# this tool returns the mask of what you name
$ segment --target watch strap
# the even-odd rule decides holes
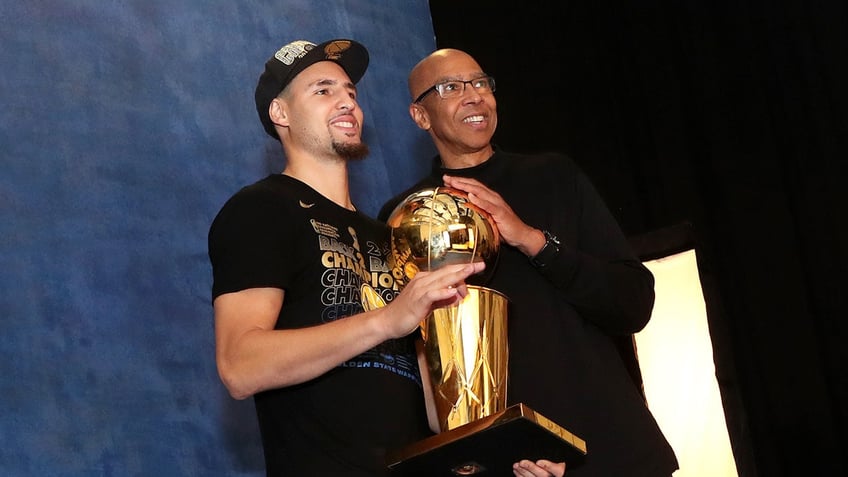
[[[542,230],[545,237],[546,241],[541,250],[534,256],[530,258],[531,264],[535,267],[541,269],[546,267],[560,251],[561,242],[559,240],[554,234],[546,230]]]

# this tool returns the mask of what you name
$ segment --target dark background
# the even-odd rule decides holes
[[[468,50],[496,80],[499,117],[496,143],[509,150],[558,150],[570,154],[592,178],[644,260],[695,247],[698,258],[716,360],[716,371],[740,476],[845,475],[846,417],[848,402],[846,338],[848,267],[848,197],[845,162],[848,152],[848,13],[845,2],[682,0],[524,2],[505,4],[430,0],[437,46]]]

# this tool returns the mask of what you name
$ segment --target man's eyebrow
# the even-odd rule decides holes
[[[438,78],[433,84],[436,84],[444,82],[455,81],[464,81],[461,75],[450,75],[448,76],[443,76]],[[479,71],[469,74],[470,80],[481,78],[486,76],[486,73],[482,72],[483,71]]]
[[[328,78],[319,80],[314,83],[315,86],[331,86],[339,84],[338,80]],[[343,84],[344,87],[351,90],[356,91],[356,85],[349,81],[345,81]]]
[[[432,83],[434,84],[438,84],[440,83],[459,80],[460,78],[454,75],[450,75],[452,76],[444,76],[436,78],[436,80]]]

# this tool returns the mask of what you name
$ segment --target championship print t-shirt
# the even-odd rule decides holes
[[[273,287],[285,290],[284,303],[275,328],[288,329],[319,325],[363,312],[363,289],[370,303],[390,303],[399,292],[398,282],[391,272],[388,227],[362,214],[339,207],[300,181],[284,175],[273,175],[239,191],[222,208],[209,231],[209,253],[213,268],[213,297],[255,287]],[[429,435],[413,341],[408,337],[387,341],[347,361],[322,376],[302,384],[258,393],[255,399],[269,475],[381,475],[385,470],[385,452]]]

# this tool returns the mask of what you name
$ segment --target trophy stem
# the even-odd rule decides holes
[[[507,340],[507,299],[502,293],[485,287],[468,285],[468,294],[459,304],[435,310],[422,324],[425,354],[433,388],[434,401],[441,431],[447,431],[506,409],[508,349]]]

